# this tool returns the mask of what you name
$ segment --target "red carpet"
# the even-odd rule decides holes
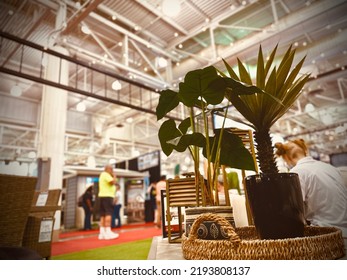
[[[113,229],[113,231],[119,233],[119,238],[111,240],[98,240],[99,230],[84,231],[80,231],[64,233],[60,234],[58,242],[52,242],[52,248],[51,255],[54,256],[85,250],[92,249],[134,241],[139,240],[150,238],[155,236],[162,235],[162,230],[157,228],[152,224],[142,224],[144,225],[125,226],[120,229]]]

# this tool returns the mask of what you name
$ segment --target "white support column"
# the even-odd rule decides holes
[[[48,189],[62,189],[64,158],[64,152],[65,134],[67,110],[67,91],[53,87],[44,85],[43,87],[43,91],[41,107],[41,114],[40,129],[38,153],[40,158],[50,158],[51,162]],[[67,61],[60,61],[59,58],[49,55],[47,67],[45,73],[45,78],[49,80],[67,85],[69,74]],[[61,212],[56,210],[54,230],[60,230],[60,220]],[[52,49],[65,55],[68,55],[68,51],[61,47],[54,47]]]

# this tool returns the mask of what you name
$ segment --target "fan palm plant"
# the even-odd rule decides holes
[[[226,97],[244,117],[247,124],[254,128],[254,137],[257,150],[257,157],[261,174],[246,177],[245,187],[254,222],[260,237],[266,239],[290,238],[303,236],[305,223],[303,201],[298,175],[294,173],[279,173],[274,154],[274,148],[271,140],[270,129],[273,124],[288,111],[298,97],[309,76],[308,74],[299,75],[300,71],[304,62],[305,57],[292,69],[295,54],[295,50],[290,46],[276,67],[275,58],[277,46],[272,50],[269,58],[265,63],[261,45],[258,53],[256,77],[254,84],[249,72],[238,58],[238,66],[239,74],[238,76],[228,63],[224,61],[225,66],[230,76],[229,78],[220,71],[221,77],[212,82],[211,87],[219,90],[224,88]],[[249,94],[239,94],[246,87]]]
[[[250,73],[238,58],[239,76],[224,59],[223,61],[230,76],[230,79],[221,71],[219,71],[223,77],[213,82],[212,87],[220,90],[221,86],[225,88],[226,97],[248,122],[245,122],[254,129],[254,136],[257,149],[257,156],[260,170],[264,173],[279,173],[274,156],[273,147],[270,135],[270,129],[274,123],[286,113],[296,100],[300,94],[303,87],[309,78],[309,74],[305,74],[297,78],[304,62],[305,57],[292,69],[295,54],[295,50],[290,46],[283,57],[280,61],[278,67],[275,66],[275,57],[278,45],[272,51],[268,60],[265,63],[261,45],[259,48],[257,63],[256,79],[254,85]],[[253,90],[253,94],[248,94],[240,95],[238,90],[244,87],[244,84],[251,85],[250,92]]]

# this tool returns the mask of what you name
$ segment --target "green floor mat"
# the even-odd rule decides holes
[[[115,245],[99,248],[86,250],[73,253],[65,254],[51,257],[52,260],[146,260],[151,246],[152,238],[141,240],[132,242],[122,243],[124,244]]]

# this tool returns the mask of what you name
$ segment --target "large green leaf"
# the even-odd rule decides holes
[[[229,90],[233,91],[238,95],[253,95],[256,93],[266,93],[259,88],[253,85],[246,84],[232,78],[226,77],[218,77],[212,81],[209,86],[212,92],[213,91],[224,91],[228,88]]]
[[[164,153],[168,156],[175,150],[179,152],[183,152],[190,146],[204,147],[206,144],[206,140],[204,136],[200,133],[196,133],[186,134],[188,128],[189,128],[188,119],[183,120],[178,129],[174,120],[169,119],[162,124],[159,130],[158,134],[161,146]]]
[[[162,124],[159,130],[158,135],[162,150],[166,156],[169,156],[172,152],[174,148],[174,145],[167,143],[171,140],[181,136],[182,135],[180,131],[176,128],[176,124],[174,120],[170,119],[169,119]]]
[[[183,152],[184,151],[190,146],[205,147],[206,143],[206,140],[203,134],[195,132],[195,133],[190,134],[186,134],[167,142],[170,144],[173,146],[173,149],[179,152]]]
[[[212,91],[208,85],[215,79],[219,77],[216,70],[212,65],[208,67],[188,72],[183,82],[179,84],[179,90],[178,94],[179,98],[186,106],[191,107],[198,103],[202,99],[206,100],[207,104],[216,105],[221,103],[224,97],[224,91]]]
[[[179,130],[183,133],[181,134],[186,134],[186,133],[191,125],[191,121],[189,117],[185,119],[180,123],[178,129],[179,127]]]
[[[221,147],[220,160],[220,164],[225,165],[229,167],[234,168],[246,170],[251,170],[255,171],[255,166],[253,158],[249,151],[245,148],[242,141],[240,137],[230,131],[225,129],[222,135]],[[221,130],[217,130],[215,136],[210,138],[210,142],[213,143],[220,137]],[[214,162],[216,158],[216,149],[211,150],[211,161]],[[205,147],[202,154],[206,157],[207,152]]]
[[[160,95],[159,102],[156,109],[157,120],[159,120],[163,118],[166,114],[178,106],[179,102],[177,92],[175,92],[171,90],[165,90],[160,93]]]

